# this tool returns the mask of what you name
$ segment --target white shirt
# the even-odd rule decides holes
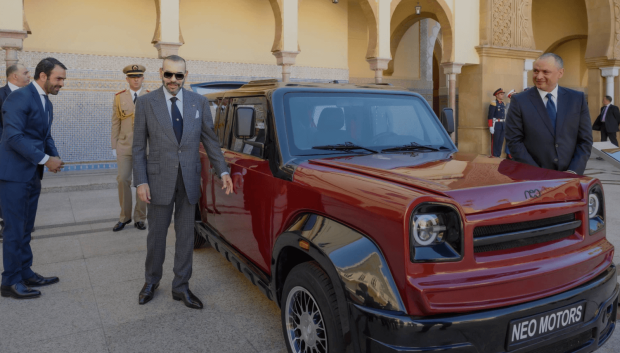
[[[47,95],[44,90],[40,87],[36,81],[33,81],[33,84],[39,94],[44,110],[46,105],[46,100],[44,96],[48,96]],[[49,160],[50,156],[46,154],[44,158],[37,164],[42,165],[43,165]],[[49,114],[48,116],[48,125],[49,123]]]
[[[8,82],[9,90],[10,88],[11,92],[16,90],[20,88],[21,87],[19,87],[15,85],[10,82]]]
[[[131,95],[132,99],[132,100],[136,97],[135,95],[136,93],[139,98],[140,94],[141,90],[142,92],[142,86],[138,91],[134,91],[130,89],[129,88],[130,92]]]
[[[545,106],[546,108],[547,104],[548,98],[546,97],[548,93],[551,93],[553,102],[555,104],[556,110],[557,112],[558,103],[557,105],[558,93],[558,85],[556,85],[556,86],[551,92],[547,92],[537,88],[538,91],[542,99]]]
[[[172,121],[171,108],[172,110],[172,101],[170,100],[172,97],[177,97],[175,98],[179,99],[175,102],[177,107],[181,114],[181,117],[183,117],[183,91],[182,89],[174,96],[170,93],[164,88],[163,90],[165,97],[168,110],[171,121]]]

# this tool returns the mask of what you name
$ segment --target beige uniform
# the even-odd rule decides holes
[[[132,193],[131,189],[132,169],[133,160],[132,154],[134,114],[135,107],[130,90],[125,90],[116,94],[114,98],[112,121],[111,142],[112,149],[116,149],[117,154],[118,172],[117,180],[118,184],[119,203],[121,207],[120,222],[125,223],[132,219],[131,215],[132,205]],[[146,219],[146,203],[136,197],[136,203],[133,218],[134,222],[144,222]],[[143,88],[138,95],[141,96],[149,92]]]

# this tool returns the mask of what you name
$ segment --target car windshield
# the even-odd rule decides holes
[[[340,154],[347,153],[370,153],[377,151],[393,152],[417,150],[428,152],[454,148],[448,135],[432,112],[421,98],[409,95],[352,93],[303,93],[287,93],[284,97],[288,142],[292,155]]]

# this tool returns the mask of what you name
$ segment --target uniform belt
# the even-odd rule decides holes
[[[505,122],[505,119],[496,119],[496,122]]]

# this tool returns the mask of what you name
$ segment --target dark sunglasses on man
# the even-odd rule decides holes
[[[173,74],[175,76],[176,80],[183,80],[185,76],[185,74],[181,73],[175,73],[167,72],[167,71],[163,73],[164,78],[168,79],[172,78]]]

